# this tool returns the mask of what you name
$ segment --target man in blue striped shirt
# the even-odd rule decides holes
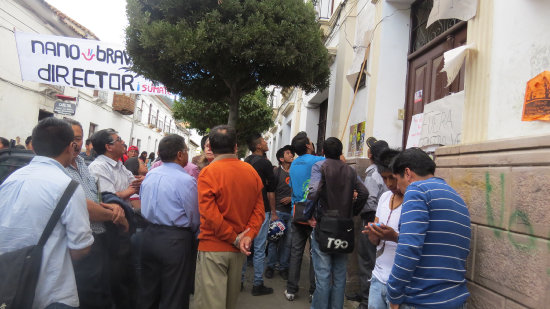
[[[424,152],[416,147],[404,151],[397,156],[393,164],[392,171],[398,182],[398,189],[404,193],[400,226],[400,231],[394,264],[388,282],[387,295],[391,308],[450,308],[464,308],[469,293],[466,287],[466,260],[469,253],[471,232],[470,225],[470,215],[463,199],[442,179],[433,176],[436,166],[432,159]]]

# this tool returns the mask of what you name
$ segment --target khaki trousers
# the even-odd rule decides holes
[[[237,299],[240,292],[241,272],[245,257],[243,253],[229,252],[211,252],[199,251],[197,257],[195,283],[194,308],[199,309],[236,309]]]

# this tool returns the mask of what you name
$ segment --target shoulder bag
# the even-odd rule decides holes
[[[28,246],[17,250],[0,255],[0,272],[3,276],[0,280],[0,308],[7,309],[24,309],[31,308],[34,300],[36,286],[39,276],[44,246],[79,183],[72,179],[59,201],[50,218],[41,236],[37,245]]]

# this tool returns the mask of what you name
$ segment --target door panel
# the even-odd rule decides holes
[[[448,88],[446,87],[447,81],[447,77],[445,72],[440,72],[444,65],[443,54],[447,51],[465,44],[466,42],[466,27],[461,27],[449,35],[444,39],[440,39],[440,43],[434,45],[414,58],[409,60],[409,69],[407,83],[407,94],[405,108],[405,115],[403,133],[403,149],[406,144],[411,121],[413,115],[423,112],[425,105],[456,92],[464,90],[464,64],[458,75]],[[419,91],[422,91],[422,97],[419,101]]]

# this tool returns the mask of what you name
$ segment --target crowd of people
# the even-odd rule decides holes
[[[417,147],[400,151],[373,137],[367,139],[369,165],[364,179],[344,160],[342,142],[333,136],[325,140],[318,155],[305,131],[298,133],[289,144],[276,151],[276,167],[267,158],[268,144],[260,134],[253,134],[246,140],[251,154],[241,161],[237,156],[237,134],[234,128],[224,125],[214,127],[201,141],[202,154],[190,160],[185,140],[179,135],[168,135],[160,141],[157,154],[142,152],[135,146],[127,147],[114,129],[100,130],[84,142],[82,126],[77,121],[48,118],[39,122],[28,141],[36,155],[29,164],[10,175],[0,187],[0,254],[36,244],[58,200],[72,179],[80,184],[67,205],[45,246],[33,308],[189,308],[191,301],[196,309],[236,308],[238,296],[248,284],[244,277],[248,256],[254,269],[251,294],[260,296],[274,293],[274,289],[265,285],[264,278],[272,278],[277,274],[286,281],[286,290],[277,292],[291,302],[298,297],[303,254],[308,240],[310,248],[309,288],[303,297],[309,297],[312,309],[343,308],[349,253],[357,252],[361,292],[356,297],[360,308],[465,308],[468,295],[465,274],[471,234],[469,212],[463,200],[443,179],[435,177],[435,162]],[[355,233],[353,216],[361,216],[362,230]],[[258,303],[258,308],[269,308],[269,304]]]

